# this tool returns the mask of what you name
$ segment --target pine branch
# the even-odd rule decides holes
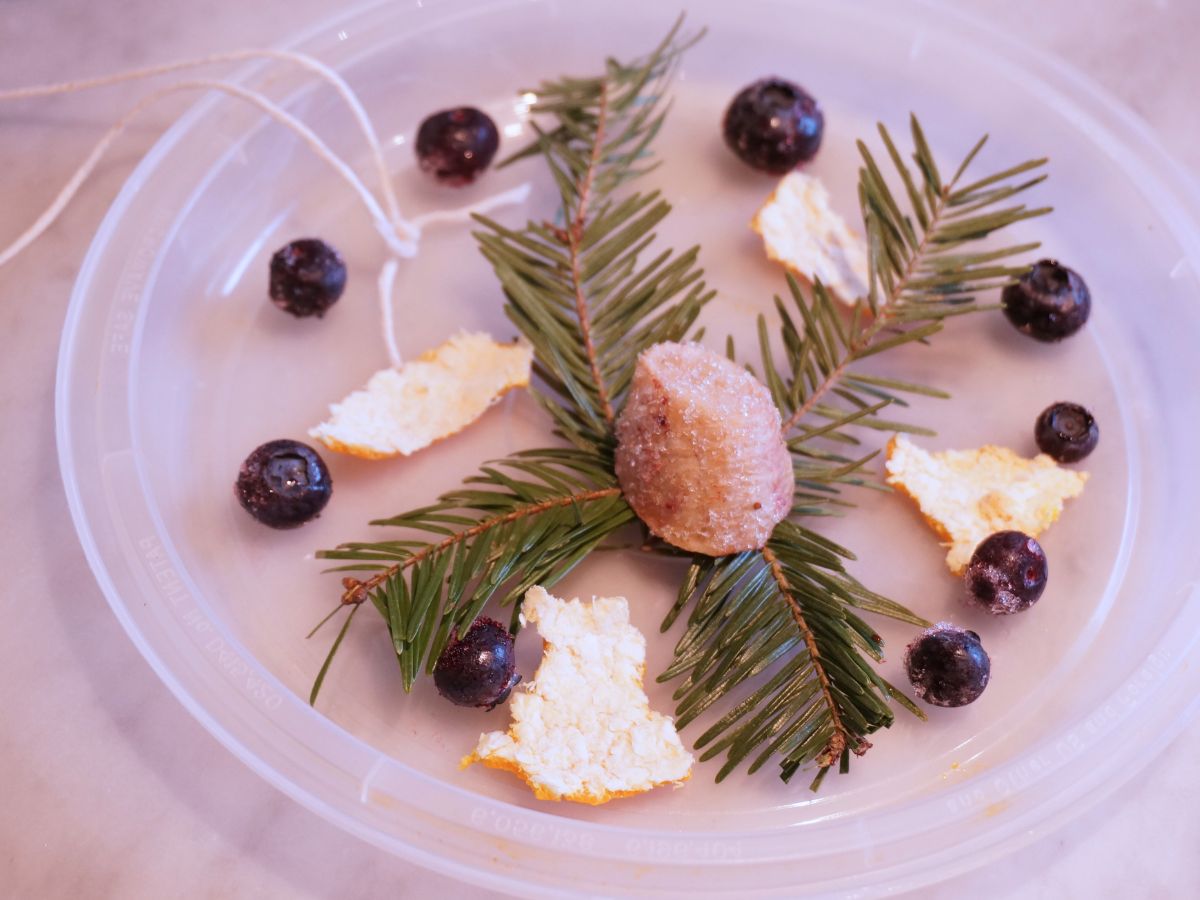
[[[958,252],[962,247],[1026,219],[1046,214],[1050,208],[1000,204],[1041,182],[1045,175],[1018,181],[1018,177],[1043,166],[1046,159],[1031,160],[960,187],[961,180],[986,141],[986,136],[973,147],[949,181],[944,183],[916,116],[910,124],[919,180],[905,164],[889,132],[880,124],[879,133],[908,200],[909,213],[905,213],[866,144],[857,142],[864,163],[860,171],[859,194],[868,240],[870,292],[856,303],[848,328],[824,287],[818,283],[807,298],[793,277],[789,277],[790,292],[804,328],[797,328],[784,303],[777,298],[787,352],[788,374],[777,372],[763,337],[764,366],[785,417],[784,430],[790,436],[813,412],[838,426],[821,434],[823,438],[849,424],[888,430],[908,430],[892,421],[862,417],[860,411],[879,402],[904,405],[904,393],[941,394],[931,388],[857,373],[853,367],[867,358],[914,341],[926,341],[939,331],[947,318],[981,310],[975,295],[1005,285],[1028,268],[1002,264],[1009,258],[1037,248],[1035,242],[982,251]],[[824,405],[831,393],[851,405]],[[802,432],[801,447],[810,439]]]
[[[688,627],[662,680],[685,679],[675,693],[680,728],[710,708],[731,708],[695,742],[704,760],[725,754],[718,781],[749,759],[750,773],[776,758],[787,781],[803,766],[815,763],[814,791],[835,762],[846,772],[851,754],[862,755],[870,745],[866,736],[893,723],[892,700],[923,717],[916,705],[877,674],[864,657],[880,660],[883,644],[855,611],[867,611],[919,625],[928,624],[899,605],[870,592],[844,570],[850,553],[795,523],[798,518],[831,513],[842,485],[879,486],[861,471],[876,455],[850,453],[859,443],[854,429],[925,431],[881,415],[888,407],[907,406],[906,395],[948,396],[934,388],[859,371],[858,364],[879,353],[933,336],[948,317],[981,309],[974,296],[1024,272],[1000,262],[1038,246],[1025,244],[984,251],[965,251],[963,245],[1048,210],[998,205],[1043,179],[1013,180],[1045,163],[1040,159],[958,186],[984,142],[977,143],[949,181],[943,182],[915,116],[912,131],[919,178],[914,178],[884,127],[879,131],[909,202],[905,215],[870,152],[861,142],[860,194],[871,264],[870,293],[854,305],[848,320],[819,281],[807,297],[794,277],[788,276],[791,305],[776,297],[784,354],[781,366],[776,362],[765,317],[758,320],[762,378],[780,411],[798,482],[791,517],[778,525],[764,549],[719,559],[695,559],[663,630],[690,606]],[[728,341],[727,355],[736,360],[734,344]]]
[[[595,177],[603,156],[604,141],[609,115],[609,84],[607,80],[601,84],[596,113],[596,121],[588,167],[579,191],[575,213],[566,230],[571,266],[571,281],[575,291],[576,310],[584,351],[587,357],[605,421],[610,428],[614,425],[615,417],[605,381],[602,375],[591,331],[591,316],[584,290],[581,261],[583,232]]]
[[[469,626],[493,597],[509,606],[534,584],[553,585],[614,531],[635,520],[610,471],[598,459],[578,449],[527,450],[487,465],[459,489],[442,496],[437,503],[373,523],[430,536],[409,539],[345,544],[317,553],[320,558],[349,561],[337,571],[370,571],[368,578],[345,577],[341,604],[355,609],[368,601],[386,622],[406,690],[410,690],[422,669],[428,674],[453,634]],[[314,703],[329,665],[346,631],[343,627],[314,685],[310,700]],[[514,608],[513,630],[519,625]]]
[[[761,551],[761,559],[768,567],[779,594],[787,603],[797,629],[800,633],[809,662],[820,686],[821,697],[830,719],[830,737],[826,747],[817,759],[818,767],[826,768],[847,749],[852,746],[850,734],[839,711],[839,705],[834,695],[831,681],[821,656],[816,638],[808,624],[801,606],[797,599],[793,581],[774,551],[768,546]],[[857,751],[860,742],[855,741],[853,745]]]
[[[677,644],[674,662],[658,680],[684,679],[675,693],[677,724],[683,729],[708,709],[724,704],[732,708],[694,742],[703,760],[726,755],[716,780],[722,780],[749,758],[751,774],[775,757],[785,769],[815,761],[822,770],[852,753],[861,754],[870,746],[866,736],[894,721],[890,700],[897,699],[920,717],[919,710],[876,672],[863,658],[882,659],[882,641],[855,610],[882,614],[918,625],[928,624],[898,605],[868,591],[844,571],[849,552],[797,524],[784,521],[763,549],[718,559],[698,558],[693,562],[674,608],[663,625],[664,632],[685,608],[692,607],[687,629]]]
[[[585,449],[612,454],[614,417],[631,379],[636,355],[655,342],[683,339],[713,292],[706,288],[697,261],[698,247],[679,255],[664,251],[642,265],[639,258],[655,241],[653,230],[671,209],[657,191],[615,199],[616,189],[652,169],[649,146],[663,125],[669,106],[664,95],[682,53],[701,36],[679,40],[682,18],[648,57],[628,65],[609,60],[604,75],[594,78],[565,78],[540,84],[533,111],[552,118],[554,127],[535,126],[537,140],[512,159],[541,154],[561,193],[560,225],[531,222],[521,231],[509,230],[486,218],[478,217],[485,229],[476,234],[482,253],[492,264],[509,301],[505,311],[535,348],[543,405],[554,418],[558,433]]]

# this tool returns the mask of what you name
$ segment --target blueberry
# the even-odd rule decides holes
[[[499,147],[499,136],[495,123],[487,114],[473,107],[461,107],[438,112],[424,119],[419,127],[415,148],[421,170],[431,174],[441,183],[454,186],[468,185],[489,166]]]
[[[326,465],[317,452],[307,445],[291,440],[281,439],[268,442],[255,449],[242,464],[235,485],[235,493],[242,506],[257,520],[273,528],[282,529],[298,527],[318,515],[331,497],[332,481]]]
[[[300,239],[290,243],[273,254],[270,265],[269,295],[275,305],[297,317],[322,316],[341,296],[346,285],[347,273],[345,264],[336,250],[319,239]]]
[[[978,545],[966,569],[965,584],[968,598],[975,604],[996,615],[1007,615],[1023,611],[1036,603],[1044,591],[1048,576],[1048,564],[1046,556],[1037,540],[1019,531],[1002,531],[991,535]]]
[[[906,672],[918,697],[928,703],[939,707],[959,707],[971,703],[982,694],[988,683],[990,675],[990,661],[977,633],[943,622],[922,632],[907,648],[905,656]]]
[[[1075,271],[1053,260],[1045,259],[1035,263],[1017,283],[1007,286],[1002,293],[1002,303],[1006,317],[1021,332],[1043,342],[1056,342],[1075,334],[1087,322],[1091,307],[1090,293],[1085,282]]]
[[[1099,437],[1099,430],[1093,415],[1084,407],[1076,403],[1060,402],[1047,407],[1038,418],[1035,427],[1035,439],[1039,449],[1061,463],[1074,463],[1089,455],[1096,447]]]
[[[815,99],[800,87],[781,78],[773,77],[754,82],[736,95],[725,112],[723,123],[724,141],[741,160],[756,169],[775,174],[784,174],[815,156],[821,144],[824,123],[823,114]]]
[[[456,705],[491,709],[505,700],[520,678],[515,672],[514,639],[502,625],[492,619],[481,617],[474,621],[463,637],[454,637],[438,658],[433,674],[435,685],[441,695]]]

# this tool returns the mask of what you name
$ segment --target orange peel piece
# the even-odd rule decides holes
[[[533,680],[514,690],[510,704],[512,721],[507,732],[482,733],[474,752],[462,759],[463,768],[477,762],[521,777],[539,799],[598,805],[617,798],[643,793],[663,784],[681,784],[689,778],[694,760],[682,745],[671,718],[650,709],[644,689],[645,638],[629,621],[629,608],[625,598],[598,598],[589,603],[556,598],[539,586],[526,593],[522,615],[536,624],[545,644],[544,655]]]
[[[956,576],[962,573],[979,543],[991,534],[1005,530],[1018,530],[1035,538],[1059,518],[1066,500],[1079,496],[1089,475],[1060,467],[1045,453],[1027,460],[1008,448],[990,445],[971,450],[925,451],[900,434],[888,443],[886,459],[886,481],[915,502],[923,517],[948,547],[947,566]]]
[[[309,430],[309,435],[335,451],[369,459],[380,459],[413,453],[458,432],[476,420],[508,391],[529,385],[533,350],[523,343],[499,344],[483,333],[461,333],[398,369],[388,368],[375,373],[364,387],[331,406],[329,419]]]
[[[850,305],[869,291],[869,273],[866,241],[830,205],[830,196],[825,186],[816,176],[794,171],[783,177],[772,194],[752,219],[749,227],[762,237],[768,258],[781,263],[796,275],[811,283],[817,279],[841,301]]]

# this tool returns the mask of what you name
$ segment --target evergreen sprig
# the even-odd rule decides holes
[[[893,722],[890,700],[897,699],[919,716],[919,710],[875,671],[863,654],[879,662],[883,650],[881,638],[854,610],[873,612],[918,625],[929,624],[899,605],[867,590],[844,570],[851,553],[810,530],[786,520],[777,527],[765,548],[722,558],[697,558],[691,565],[676,603],[662,625],[665,632],[686,607],[691,609],[686,630],[676,646],[674,660],[658,680],[684,679],[675,692],[677,723],[680,729],[739,690],[746,695],[694,742],[704,761],[724,753],[727,758],[716,778],[719,782],[754,753],[748,770],[753,773],[774,756],[782,761],[786,781],[801,764],[814,761],[823,769],[869,747],[865,736]]]
[[[776,297],[786,355],[786,372],[776,370],[767,341],[765,321],[759,319],[765,379],[782,411],[794,452],[803,450],[814,438],[846,440],[844,423],[890,431],[914,429],[863,412],[870,407],[905,404],[904,394],[946,395],[933,388],[868,374],[855,368],[863,360],[915,341],[926,341],[941,330],[947,318],[981,310],[976,295],[1005,286],[1029,267],[1006,265],[1003,261],[1037,248],[1037,242],[969,251],[964,248],[1016,223],[1052,211],[1047,207],[1031,208],[1019,203],[1000,205],[1044,180],[1046,176],[1021,177],[1045,165],[1046,159],[1031,160],[960,186],[967,169],[986,143],[986,135],[976,143],[949,180],[944,182],[916,116],[909,119],[919,177],[905,164],[888,130],[880,123],[878,131],[909,202],[905,213],[869,149],[861,139],[857,144],[862,160],[858,192],[867,234],[870,292],[854,304],[847,324],[825,287],[816,282],[808,298],[790,275],[789,288],[803,329],[796,326],[785,303]],[[810,414],[824,422],[808,424]]]
[[[368,600],[386,622],[406,691],[411,689],[421,671],[429,674],[452,635],[468,627],[494,597],[506,606],[535,584],[547,586],[557,582],[614,531],[635,520],[608,466],[573,447],[522,451],[487,465],[459,489],[443,495],[437,503],[370,524],[403,529],[417,536],[383,541],[346,543],[318,554],[321,558],[351,561],[335,570],[371,572],[366,578],[345,577],[340,607],[353,607],[312,688],[309,702],[314,702],[356,607]],[[512,628],[517,628],[515,607]]]
[[[868,735],[893,722],[892,699],[921,716],[920,710],[872,669],[863,656],[880,659],[881,641],[854,610],[868,611],[915,624],[929,624],[897,604],[868,591],[843,570],[851,554],[795,523],[800,518],[828,513],[842,485],[879,486],[860,471],[878,452],[848,455],[859,442],[855,429],[930,433],[924,429],[879,415],[891,405],[907,406],[905,395],[949,396],[936,388],[862,372],[858,365],[874,355],[936,335],[948,317],[980,310],[975,294],[1005,285],[1028,268],[1005,266],[999,262],[1038,247],[1036,243],[965,252],[963,246],[1049,209],[1000,204],[1042,181],[1045,175],[1016,180],[1046,162],[1033,160],[959,187],[959,183],[986,140],[980,140],[948,181],[943,181],[916,117],[910,121],[919,178],[905,164],[883,125],[878,129],[910,206],[906,215],[868,148],[861,142],[860,199],[868,237],[871,290],[845,314],[819,280],[808,293],[789,275],[790,305],[775,297],[785,358],[777,364],[765,316],[758,318],[761,376],[780,410],[798,484],[793,509],[762,549],[723,559],[695,559],[664,630],[689,606],[688,628],[676,647],[674,661],[659,680],[685,679],[675,693],[679,725],[686,725],[707,708],[733,704],[731,710],[696,740],[704,759],[725,753],[719,780],[752,755],[751,772],[775,757],[786,780],[808,762],[818,767],[814,790],[834,763],[847,771],[851,755],[866,752]]]
[[[482,253],[492,264],[508,300],[505,311],[535,348],[535,369],[545,392],[538,395],[560,434],[577,446],[612,458],[614,420],[631,380],[638,353],[655,343],[682,339],[714,292],[706,287],[697,264],[698,246],[680,254],[663,250],[644,265],[640,261],[655,241],[653,230],[672,209],[657,190],[614,198],[616,189],[656,167],[649,150],[667,115],[666,88],[684,51],[703,35],[680,38],[682,17],[652,53],[631,65],[608,59],[603,75],[591,78],[564,78],[537,86],[533,112],[549,117],[554,127],[534,125],[536,140],[513,159],[540,154],[553,175],[561,200],[558,222],[531,222],[518,232],[479,216],[486,229],[476,234]]]

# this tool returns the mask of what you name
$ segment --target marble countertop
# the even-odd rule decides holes
[[[112,616],[77,543],[60,482],[55,447],[53,397],[59,334],[73,281],[98,222],[133,166],[182,106],[166,104],[145,117],[121,140],[61,220],[21,257],[0,271],[0,408],[4,410],[3,448],[6,472],[0,528],[3,611],[0,641],[0,769],[4,774],[0,822],[0,895],[12,897],[196,897],[491,896],[384,854],[314,816],[261,780],[210,737],[154,676]],[[921,897],[1060,898],[1184,897],[1200,892],[1200,816],[1186,799],[1200,796],[1200,722],[1195,722],[1138,777],[1073,823],[1006,860],[922,893]],[[334,10],[322,0],[222,0],[192,5],[135,0],[112,4],[65,0],[0,0],[0,88],[96,74],[233,47],[269,45],[321,20]],[[1143,117],[1183,165],[1200,174],[1200,117],[1195,114],[1195,85],[1200,84],[1200,5],[1190,0],[1104,0],[1084,11],[1073,0],[974,0],[961,6],[1088,73]],[[0,244],[15,236],[54,195],[99,135],[136,97],[138,88],[117,88],[98,95],[0,107]]]

